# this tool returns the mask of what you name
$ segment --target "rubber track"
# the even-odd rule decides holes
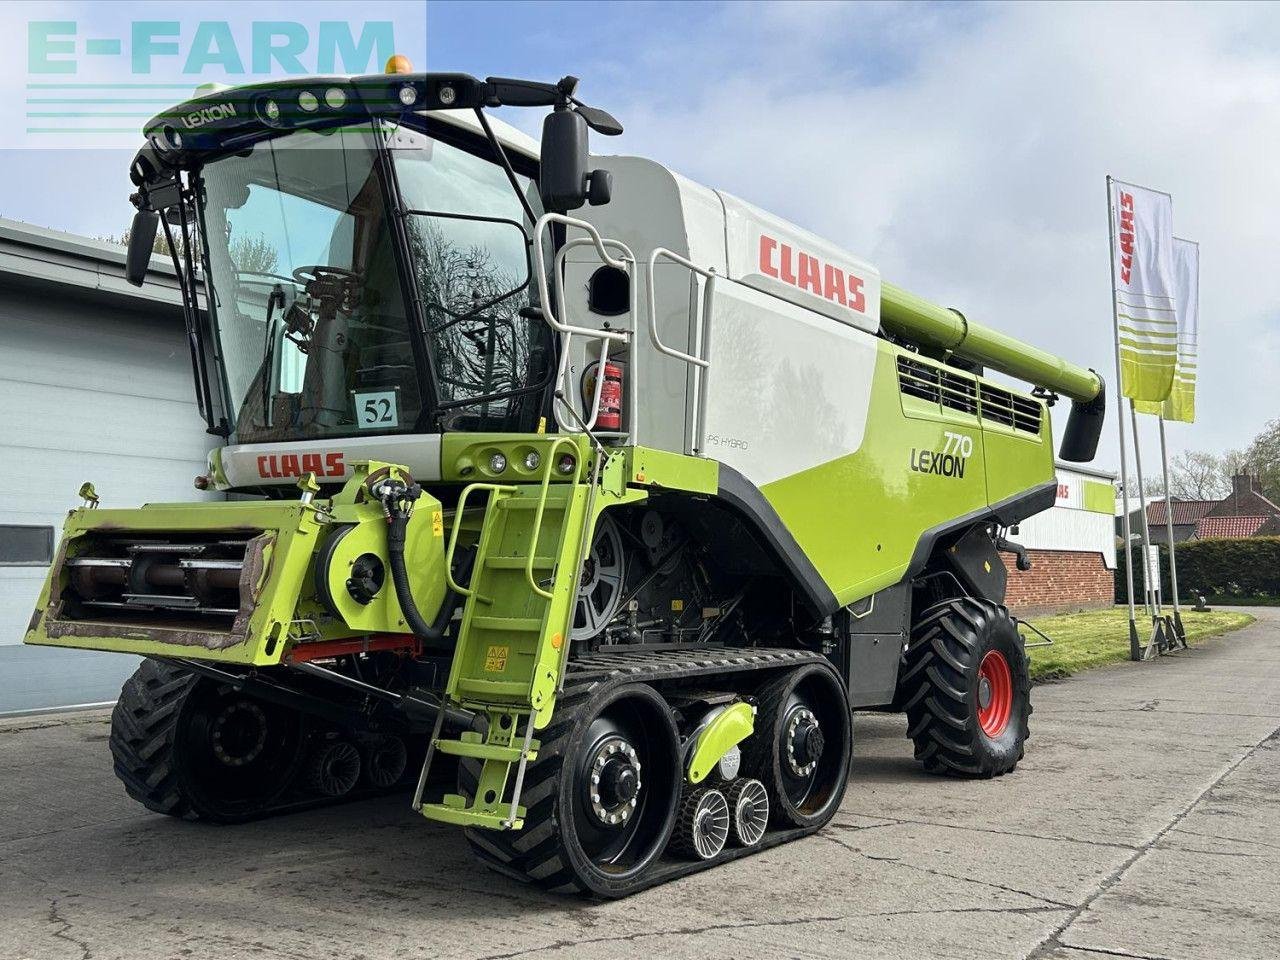
[[[1026,714],[1016,721],[1022,723],[1016,760],[1006,769],[993,769],[976,754],[972,744],[981,736],[970,716],[965,687],[966,673],[976,657],[982,635],[1006,620],[1017,633],[1004,608],[988,601],[965,597],[939,602],[924,613],[913,631],[913,640],[905,655],[905,668],[899,681],[908,718],[908,736],[915,745],[915,757],[928,773],[968,777],[991,777],[1012,771],[1023,757],[1025,740],[1029,737],[1028,721],[1032,708],[1028,697]]]
[[[114,759],[114,770],[130,797],[156,813],[178,817],[193,816],[178,781],[172,758],[177,716],[186,697],[194,685],[195,677],[190,672],[146,658],[134,674],[125,682],[119,700],[113,710],[109,746]]]
[[[541,742],[538,759],[528,766],[521,802],[527,809],[524,829],[514,832],[468,829],[464,833],[476,856],[492,869],[522,882],[530,882],[560,892],[582,892],[582,886],[564,854],[555,815],[558,792],[558,776],[564,760],[563,752],[580,710],[618,686],[633,683],[654,683],[699,677],[769,671],[828,661],[817,653],[793,649],[700,649],[692,650],[636,651],[587,655],[569,663],[565,682],[550,723],[539,735]],[[768,831],[759,844],[749,848],[728,847],[709,862],[663,858],[623,896],[816,832],[823,824],[810,827]],[[460,763],[459,788],[464,794],[473,795],[481,764],[471,761]]]
[[[114,761],[114,770],[129,796],[155,813],[193,820],[202,819],[185,798],[173,761],[173,750],[178,716],[186,697],[197,681],[197,676],[180,667],[147,658],[125,683],[113,712],[109,744]],[[300,796],[293,790],[282,800],[257,812],[227,822],[241,822],[405,791],[404,782],[384,788],[366,786],[363,782],[343,797]]]

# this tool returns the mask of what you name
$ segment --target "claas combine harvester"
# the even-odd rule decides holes
[[[1031,708],[1024,645],[1003,603],[1010,527],[1054,503],[1056,484],[1048,406],[1061,395],[1073,403],[1061,456],[1091,460],[1102,423],[1105,390],[1099,376],[884,283],[874,267],[813,234],[647,159],[590,155],[587,133],[620,134],[613,117],[578,100],[573,77],[556,84],[401,72],[208,89],[152,120],[131,170],[136,212],[127,267],[131,282],[144,282],[157,229],[164,229],[183,296],[199,409],[218,445],[192,503],[99,508],[93,490],[71,515],[25,642],[143,655],[114,712],[110,746],[128,794],[157,813],[223,823],[400,788],[424,818],[461,827],[477,858],[497,871],[552,888],[613,897],[821,829],[846,793],[854,708],[905,710],[917,758],[929,772],[988,778],[1012,771],[1022,756]],[[549,108],[539,144],[488,116],[498,106]],[[990,381],[987,368],[1033,384],[1030,395]]]

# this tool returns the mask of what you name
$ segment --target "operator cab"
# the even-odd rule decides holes
[[[415,74],[270,83],[208,93],[153,119],[131,174],[138,189],[129,279],[141,282],[159,211],[183,288],[201,409],[211,430],[242,444],[437,432],[533,432],[551,408],[557,340],[540,311],[531,264],[551,255],[533,256],[534,226],[549,204],[561,213],[587,200],[585,125],[608,117],[574,100],[572,77],[556,86],[445,75]],[[481,108],[508,102],[550,106],[581,134],[542,177],[533,157],[503,148]],[[472,106],[480,123],[461,126],[433,110]],[[205,291],[197,302],[196,273],[200,272]],[[577,177],[577,197],[565,187]]]

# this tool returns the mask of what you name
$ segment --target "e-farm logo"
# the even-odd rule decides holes
[[[228,5],[226,20],[182,14],[184,7],[141,0],[108,4],[24,3],[27,56],[24,98],[11,98],[3,109],[10,112],[0,146],[136,147],[144,122],[171,106],[191,99],[212,85],[231,86],[302,75],[355,75],[381,72],[390,56],[403,53],[419,69],[425,68],[426,3],[390,0],[370,9],[374,16],[351,18],[352,4],[320,0],[304,5],[270,3]],[[212,105],[183,113],[183,123],[192,128],[216,119]],[[270,16],[279,9],[286,18]]]

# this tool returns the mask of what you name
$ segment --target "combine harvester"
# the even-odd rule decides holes
[[[142,284],[158,226],[164,226],[182,290],[199,408],[219,446],[196,488],[237,493],[236,499],[99,510],[92,491],[71,515],[25,642],[144,655],[112,717],[114,768],[131,796],[157,813],[224,823],[417,783],[412,806],[427,819],[459,826],[485,865],[547,887],[615,897],[821,829],[844,797],[852,747],[852,708],[905,710],[917,758],[930,772],[987,778],[1012,771],[1022,756],[1031,708],[1024,646],[1003,602],[1009,527],[1054,504],[1056,486],[1048,406],[1058,394],[1073,401],[1061,456],[1091,460],[1104,416],[1104,385],[1099,376],[884,283],[875,268],[805,230],[642,158],[589,156],[587,133],[620,134],[616,120],[576,99],[573,77],[556,84],[406,72],[351,78],[295,79],[204,93],[150,121],[130,174],[137,189],[127,273]],[[548,107],[540,146],[486,115],[497,106]],[[1030,396],[987,380],[984,367],[1033,383]]]

